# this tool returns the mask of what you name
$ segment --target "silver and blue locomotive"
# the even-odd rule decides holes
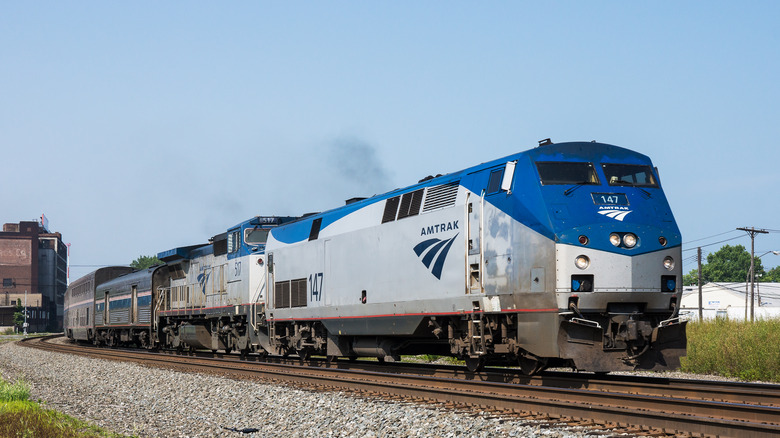
[[[274,287],[266,302],[266,325],[272,330],[271,347],[332,356],[373,356],[395,360],[402,354],[429,353],[461,357],[472,370],[486,363],[518,363],[529,374],[554,364],[601,372],[636,368],[653,369],[676,368],[685,350],[685,324],[677,316],[681,276],[681,236],[649,157],[623,148],[594,142],[550,144],[460,171],[424,180],[419,184],[367,199],[274,228],[266,244],[269,283]]]
[[[148,341],[127,331],[113,331],[115,337],[166,348],[193,348],[273,354],[322,355],[329,358],[370,356],[391,362],[406,354],[437,354],[461,357],[472,371],[486,364],[518,364],[527,374],[555,365],[600,372],[629,369],[669,369],[678,367],[686,346],[685,323],[677,317],[681,276],[681,236],[650,158],[622,147],[593,143],[546,143],[537,148],[449,174],[426,178],[415,185],[366,199],[353,199],[340,208],[302,217],[255,217],[204,244],[170,250],[157,255],[167,264],[140,275],[154,276]],[[111,300],[104,292],[93,301]],[[112,343],[99,335],[93,341]]]

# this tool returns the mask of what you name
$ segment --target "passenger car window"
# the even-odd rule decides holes
[[[599,180],[592,163],[588,162],[537,162],[536,165],[543,185],[577,184],[599,184]]]
[[[624,186],[647,187],[659,187],[650,166],[645,165],[613,164],[603,163],[602,166],[604,173],[610,186]]]

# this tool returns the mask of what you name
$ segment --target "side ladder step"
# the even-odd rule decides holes
[[[485,353],[484,349],[485,345],[484,338],[484,322],[480,319],[470,319],[469,329],[471,341],[470,345],[471,349],[471,354],[480,355]]]

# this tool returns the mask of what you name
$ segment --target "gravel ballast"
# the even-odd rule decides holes
[[[39,400],[47,407],[92,423],[121,434],[143,437],[258,437],[277,436],[310,437],[314,436],[407,437],[482,437],[505,436],[530,437],[579,437],[588,435],[587,431],[554,428],[521,420],[497,418],[490,414],[478,415],[405,403],[363,399],[336,392],[315,392],[268,384],[166,370],[125,363],[43,351],[7,343],[0,346],[0,362],[3,378],[12,381],[20,377],[31,385],[31,400]],[[235,432],[247,428],[258,429],[252,433]]]

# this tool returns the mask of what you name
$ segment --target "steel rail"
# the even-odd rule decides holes
[[[684,398],[665,395],[634,394],[603,389],[544,386],[510,382],[497,382],[477,379],[472,373],[471,380],[460,378],[382,372],[369,370],[344,369],[340,366],[305,366],[264,362],[245,361],[164,354],[154,354],[102,349],[89,349],[89,355],[148,363],[185,370],[213,373],[217,371],[243,377],[263,378],[292,383],[304,382],[312,385],[421,398],[440,402],[488,406],[494,408],[576,419],[585,419],[605,423],[638,424],[654,428],[722,436],[774,437],[780,435],[780,407],[755,404]],[[55,345],[58,349],[74,352],[79,348],[68,345]],[[48,344],[45,349],[51,349],[53,344],[41,342],[36,345]]]
[[[727,381],[699,380],[676,378],[583,373],[579,372],[546,372],[533,376],[524,376],[517,369],[489,367],[479,374],[470,373],[461,366],[425,366],[417,364],[401,364],[393,365],[359,361],[348,363],[349,368],[408,374],[464,379],[477,379],[487,382],[498,382],[550,387],[594,390],[690,399],[753,404],[769,406],[780,406],[780,384],[764,384]],[[315,366],[341,366],[322,362],[313,362]],[[292,363],[292,359],[286,363]]]

